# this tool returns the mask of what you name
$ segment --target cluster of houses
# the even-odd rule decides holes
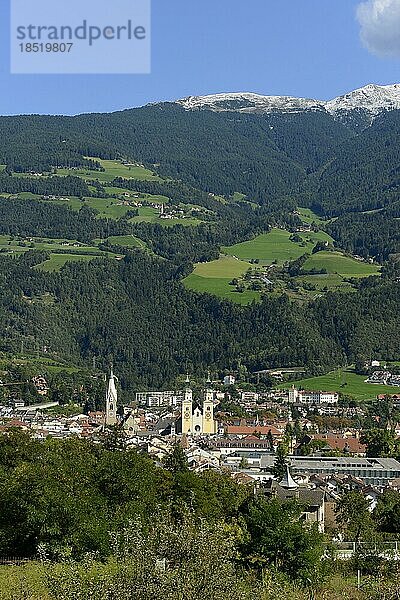
[[[124,434],[126,448],[144,452],[161,466],[177,442],[181,444],[188,461],[189,468],[197,473],[214,470],[227,474],[239,484],[251,486],[255,493],[282,499],[299,498],[304,506],[304,519],[317,523],[321,531],[335,527],[335,505],[346,491],[357,489],[368,499],[372,510],[384,489],[400,490],[400,462],[392,458],[372,458],[366,456],[366,446],[360,441],[360,431],[355,427],[341,424],[320,430],[310,413],[317,414],[319,409],[332,408],[337,416],[343,416],[346,409],[339,406],[337,392],[297,390],[293,387],[287,391],[252,392],[235,388],[235,400],[242,407],[250,407],[245,417],[236,417],[219,407],[236,382],[233,375],[225,375],[223,389],[214,389],[210,379],[202,392],[196,393],[187,385],[185,389],[173,391],[150,391],[137,393],[134,404],[122,407],[118,405],[116,378],[111,371],[106,390],[105,410],[72,416],[52,416],[50,411],[57,403],[44,402],[48,389],[45,378],[37,377],[34,383],[44,401],[36,406],[13,405],[0,407],[0,434],[6,434],[13,428],[18,428],[41,440],[49,437],[62,439],[72,436],[100,441],[102,435],[116,425]],[[272,475],[276,457],[276,449],[283,440],[289,449],[286,473],[279,481]],[[264,417],[260,417],[260,407],[266,408]],[[396,426],[395,432],[400,438],[400,426]],[[295,408],[297,419],[293,418]]]
[[[41,198],[44,200],[56,200],[68,202],[70,201],[70,199],[69,197],[65,197],[54,195],[43,195]],[[40,176],[44,174],[36,174],[36,175]]]
[[[366,379],[366,383],[382,385],[396,386],[400,386],[400,375],[394,374],[385,369],[383,370],[377,370],[371,373],[367,380]]]

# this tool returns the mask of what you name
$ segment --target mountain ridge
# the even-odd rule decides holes
[[[372,120],[382,112],[400,109],[400,84],[385,85],[369,84],[328,101],[319,100],[308,98],[299,98],[292,96],[270,96],[247,92],[238,92],[214,94],[202,96],[190,96],[175,101],[174,104],[178,104],[188,111],[207,110],[214,112],[232,112],[266,114],[279,112],[284,113],[313,112],[318,111],[330,114],[337,118],[355,111],[361,111],[370,116]]]

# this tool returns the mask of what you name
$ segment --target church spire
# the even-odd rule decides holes
[[[113,365],[111,365],[110,372],[110,377],[108,383],[106,394],[106,410],[105,425],[115,425],[117,422],[117,400],[118,400],[116,387],[115,382],[117,379],[113,372]]]
[[[282,480],[279,482],[281,487],[288,489],[297,489],[299,486],[295,480],[293,478],[290,472],[290,469],[288,464],[286,464],[286,471],[284,476]]]

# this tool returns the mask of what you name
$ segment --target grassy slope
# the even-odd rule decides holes
[[[185,284],[192,289],[210,293],[237,301],[238,294],[229,285],[229,280],[244,273],[247,268],[239,272],[238,265],[249,265],[247,261],[258,259],[261,264],[267,265],[277,261],[280,265],[289,260],[293,260],[307,253],[311,254],[304,266],[304,270],[319,269],[326,269],[328,274],[314,275],[310,274],[296,278],[299,284],[307,282],[315,287],[314,295],[325,288],[331,290],[352,291],[353,287],[343,279],[348,278],[356,278],[379,274],[379,268],[343,255],[339,252],[322,251],[312,255],[311,253],[317,241],[332,241],[329,235],[322,231],[315,233],[311,232],[301,234],[304,244],[291,241],[289,232],[278,229],[274,229],[267,234],[262,234],[251,240],[228,247],[223,247],[222,250],[227,256],[207,265],[197,265],[193,273],[185,280]],[[246,303],[260,296],[255,292],[245,292],[242,296],[240,303]],[[235,264],[230,257],[235,257],[236,262],[236,268],[229,268]]]
[[[309,283],[315,286],[316,290],[322,290],[326,288],[329,290],[354,291],[355,288],[345,280],[351,278],[360,278],[375,275],[379,275],[379,267],[353,259],[338,252],[321,251],[311,256],[305,263],[303,267],[305,271],[313,269],[326,269],[328,274],[311,275],[305,275],[295,278],[300,283]]]
[[[136,237],[132,235],[128,235],[124,236],[122,235],[120,236],[110,236],[107,241],[111,244],[128,247],[131,248],[131,247],[140,248],[145,248],[146,246],[143,241]]]
[[[62,176],[72,175],[81,178],[86,181],[97,180],[101,183],[107,183],[118,177],[130,179],[161,181],[159,177],[151,171],[141,166],[136,165],[128,166],[117,160],[103,160],[92,157],[88,157],[101,163],[106,171],[97,171],[86,169],[71,169],[65,168],[57,170],[57,175]],[[121,203],[120,199],[111,197],[113,195],[130,194],[131,199],[135,192],[131,190],[104,185],[104,190],[110,197],[106,198],[86,197],[84,202],[78,198],[69,196],[66,200],[47,200],[68,207],[77,212],[85,205],[98,211],[98,218],[104,218],[119,219],[135,207]],[[176,218],[168,220],[160,219],[158,210],[149,206],[139,207],[139,216],[132,218],[131,222],[143,222],[156,223],[165,227],[169,227],[179,224],[186,226],[196,226],[202,221],[194,218]],[[141,194],[140,199],[151,203],[158,204],[162,203],[166,204],[171,201],[168,197],[160,195]],[[30,193],[23,193],[14,195],[20,198],[35,198],[40,199],[40,197]],[[33,177],[28,173],[14,174],[20,177]],[[94,191],[95,187],[88,186]]]
[[[313,269],[326,269],[330,273],[337,273],[349,277],[367,277],[371,275],[378,275],[379,271],[378,266],[362,262],[346,256],[338,252],[321,251],[311,256],[305,263],[303,267],[305,271]]]
[[[272,263],[276,260],[279,264],[296,259],[306,253],[311,253],[314,246],[317,241],[332,241],[329,235],[322,231],[315,233],[313,232],[301,234],[306,246],[290,241],[290,233],[280,229],[274,229],[266,234],[262,234],[251,240],[227,247],[223,247],[222,251],[227,254],[234,256],[243,260],[259,259],[260,263],[267,265]]]
[[[200,292],[207,292],[240,304],[247,304],[253,300],[259,299],[260,295],[258,292],[248,291],[241,293],[236,292],[234,286],[228,285],[231,280],[244,274],[251,265],[246,262],[240,261],[230,256],[222,256],[217,260],[207,263],[200,263],[196,265],[194,272],[185,279],[184,283],[187,288]]]
[[[48,272],[58,271],[68,262],[84,261],[88,261],[93,260],[96,256],[73,254],[59,254],[53,253],[50,258],[39,265],[36,266],[37,269]]]
[[[369,400],[374,398],[379,394],[391,394],[400,393],[400,388],[396,387],[377,385],[365,383],[366,376],[358,375],[351,370],[341,370],[341,369],[322,376],[297,381],[290,383],[281,384],[277,388],[284,389],[288,389],[293,383],[298,389],[302,388],[311,390],[332,391],[336,391],[353,397],[358,400]]]
[[[16,255],[20,254],[29,250],[46,250],[51,252],[51,257],[36,267],[45,271],[53,271],[60,270],[68,261],[91,260],[98,257],[105,258],[114,258],[118,255],[108,252],[103,252],[96,246],[101,240],[94,242],[95,245],[88,246],[80,244],[75,240],[40,238],[28,238],[21,241],[17,239],[13,239],[9,236],[4,235],[0,235],[0,250],[7,251],[6,253]],[[63,254],[56,251],[63,250]],[[70,249],[70,253],[65,251]],[[133,240],[137,239],[132,236]]]
[[[314,212],[309,208],[305,208],[299,207],[297,211],[301,219],[304,223],[312,224],[313,222],[317,224],[319,226],[321,226],[326,222],[322,219]]]
[[[106,171],[96,171],[85,169],[57,169],[57,175],[74,175],[82,178],[86,180],[91,180],[96,179],[102,182],[111,181],[118,177],[129,179],[154,180],[159,180],[159,177],[149,170],[139,166],[124,166],[121,161],[111,160],[103,160],[92,157],[87,157],[100,163],[105,170]]]
[[[49,251],[64,249],[69,247],[63,244],[67,244],[76,251],[82,250],[86,252],[90,251],[99,252],[97,248],[93,246],[84,246],[74,247],[73,245],[79,243],[75,240],[40,238],[34,238],[12,239],[11,236],[5,235],[0,235],[0,249],[9,251],[10,252],[25,252],[30,249],[45,250],[51,250]]]

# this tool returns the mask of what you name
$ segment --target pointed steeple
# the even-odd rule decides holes
[[[297,489],[299,486],[294,480],[290,472],[290,470],[289,465],[286,465],[286,472],[283,478],[279,483],[281,487],[288,489]]]
[[[108,383],[106,394],[106,412],[105,425],[115,425],[117,422],[117,400],[118,400],[116,387],[115,382],[117,379],[113,372],[113,365],[111,365],[110,372],[110,377]]]

